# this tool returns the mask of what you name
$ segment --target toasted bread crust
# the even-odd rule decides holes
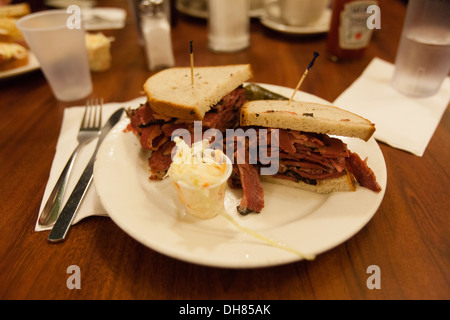
[[[29,59],[29,55],[27,50],[23,47],[17,44],[11,43],[0,43],[0,71],[4,71],[14,69],[28,64]]]
[[[0,6],[0,17],[14,17],[18,18],[26,15],[32,12],[29,4],[27,3],[18,3],[16,4],[11,4],[3,6]]]
[[[18,43],[22,45],[26,43],[23,36],[16,24],[17,20],[17,19],[10,17],[0,17],[0,42]]]
[[[204,115],[200,113],[197,109],[184,106],[184,105],[172,103],[168,101],[162,101],[149,97],[148,100],[149,104],[154,111],[160,114],[166,115],[177,118],[187,120],[199,120],[203,119]]]
[[[19,59],[15,59],[7,63],[1,63],[0,61],[0,71],[4,71],[13,69],[21,67],[27,65],[29,60],[27,55],[26,57]]]

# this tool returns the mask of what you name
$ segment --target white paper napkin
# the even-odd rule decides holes
[[[433,96],[424,98],[416,98],[405,96],[392,87],[390,83],[394,72],[395,66],[378,58],[374,58],[359,78],[334,101],[334,105],[360,115],[375,123],[376,127],[375,138],[393,147],[404,150],[419,156],[423,155],[432,136],[450,101],[450,77],[446,78],[439,92]]]
[[[126,21],[126,11],[120,8],[115,8],[101,7],[89,8],[87,7],[82,9],[82,13],[84,24],[84,28],[89,31],[98,30],[121,29],[125,27]]]
[[[39,216],[50,194],[70,156],[78,144],[77,136],[85,107],[71,107],[65,109],[59,138],[57,143],[55,156],[52,165],[49,177],[39,211]],[[81,149],[74,163],[65,193],[63,203],[65,204],[78,181],[91,157],[97,143],[98,139],[94,139]],[[94,183],[91,184],[80,206],[72,224],[76,224],[83,219],[89,216],[108,216],[105,210],[102,206],[96,193]],[[128,107],[135,108],[146,101],[144,96],[130,101],[121,103],[110,103],[104,104],[102,116],[103,123],[105,123],[112,113],[121,107]],[[35,227],[35,231],[40,231],[49,230],[53,227],[40,227],[37,219]]]

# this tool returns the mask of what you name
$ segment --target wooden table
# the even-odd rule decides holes
[[[446,186],[450,184],[450,148],[450,112],[445,113],[423,157],[419,157],[380,143],[387,167],[388,183],[383,202],[371,221],[353,237],[344,243],[320,255],[313,261],[303,261],[275,267],[238,270],[207,267],[176,260],[149,249],[130,237],[107,217],[91,217],[74,226],[65,242],[53,245],[47,242],[48,232],[34,232],[34,227],[50,170],[65,108],[74,105],[82,105],[84,101],[64,103],[55,100],[42,73],[34,72],[0,81],[0,299],[314,299],[450,299],[450,241],[449,199]],[[251,21],[251,46],[242,52],[227,54],[212,53],[207,47],[206,20],[179,15],[173,28],[173,44],[177,66],[189,66],[188,43],[194,39],[196,66],[251,63],[254,71],[254,81],[294,88],[315,50],[323,53],[303,84],[302,90],[333,102],[361,73],[375,56],[393,63],[405,13],[405,3],[395,0],[386,0],[381,5],[382,28],[375,32],[370,47],[362,59],[342,64],[333,63],[326,58],[326,35],[298,36],[284,35],[265,28],[257,19]],[[116,38],[112,46],[113,66],[109,71],[93,74],[94,90],[92,96],[103,97],[108,102],[127,101],[142,95],[142,84],[151,74],[146,68],[143,50],[138,43],[138,37],[133,18],[126,1],[111,0],[108,5],[122,7],[129,11],[125,29],[103,31]],[[81,269],[81,289],[69,290],[65,283],[69,276],[67,267],[75,264]],[[370,290],[366,284],[369,265],[380,266],[381,288]]]

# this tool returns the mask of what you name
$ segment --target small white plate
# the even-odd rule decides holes
[[[82,8],[89,7],[93,7],[96,5],[97,1],[91,0],[73,0],[69,1],[65,0],[46,0],[44,5],[56,8],[66,8],[71,5],[76,5]]]
[[[149,181],[148,153],[141,148],[138,138],[130,132],[123,132],[130,120],[125,118],[114,127],[102,143],[98,153],[94,168],[94,178],[95,188],[103,206],[113,221],[129,235],[146,246],[168,256],[188,262],[209,266],[233,268],[249,268],[273,266],[297,261],[302,259],[299,255],[271,245],[240,230],[224,217],[220,215],[208,220],[203,220],[184,215],[174,189],[169,180],[157,181]],[[339,245],[354,235],[367,224],[376,212],[383,199],[387,179],[386,164],[377,142],[372,138],[367,142],[358,139],[342,138],[352,152],[357,152],[363,160],[368,156],[368,164],[373,170],[382,189],[379,194],[359,186],[355,192],[336,192],[326,195],[268,183],[263,183],[265,206],[261,213],[242,216],[235,210],[242,196],[242,191],[228,189],[225,198],[225,210],[243,227],[251,229],[263,236],[282,243],[295,250],[308,255],[317,255]],[[288,97],[292,96],[293,89],[269,85],[261,85],[269,90]],[[294,99],[322,103],[328,103],[315,96],[298,91]]]
[[[206,1],[198,0],[193,2],[181,1],[176,1],[176,9],[182,13],[190,16],[198,18],[207,19],[209,15]],[[264,8],[255,1],[255,5],[251,6],[249,14],[250,17],[255,18],[260,17],[264,12]]]
[[[40,68],[40,64],[35,56],[32,52],[29,52],[29,60],[27,65],[13,69],[8,70],[0,72],[0,79],[7,78],[18,75],[30,72],[36,70]]]
[[[306,35],[311,34],[325,33],[329,31],[331,20],[331,16],[332,12],[331,9],[327,9],[320,18],[319,20],[312,24],[307,26],[295,26],[287,25],[280,17],[280,9],[278,3],[272,2],[267,5],[267,9],[271,12],[270,14],[266,12],[264,14],[260,19],[261,23],[265,26],[269,28],[283,33],[294,34],[302,34]]]

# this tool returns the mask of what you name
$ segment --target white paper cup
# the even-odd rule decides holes
[[[72,22],[73,16],[65,10],[48,10],[31,14],[24,17],[17,21],[17,25],[23,34],[27,43],[39,62],[42,70],[56,98],[62,101],[72,101],[84,98],[92,92],[92,83],[85,41],[85,32],[82,27],[70,29],[67,24]]]
[[[222,161],[225,161],[226,165],[226,170],[222,178],[216,183],[206,187],[202,187],[191,185],[183,181],[179,181],[171,179],[181,203],[185,206],[187,212],[201,219],[207,219],[217,216],[224,208],[224,200],[227,187],[227,181],[232,172],[232,164],[230,159],[226,155],[222,153]]]

